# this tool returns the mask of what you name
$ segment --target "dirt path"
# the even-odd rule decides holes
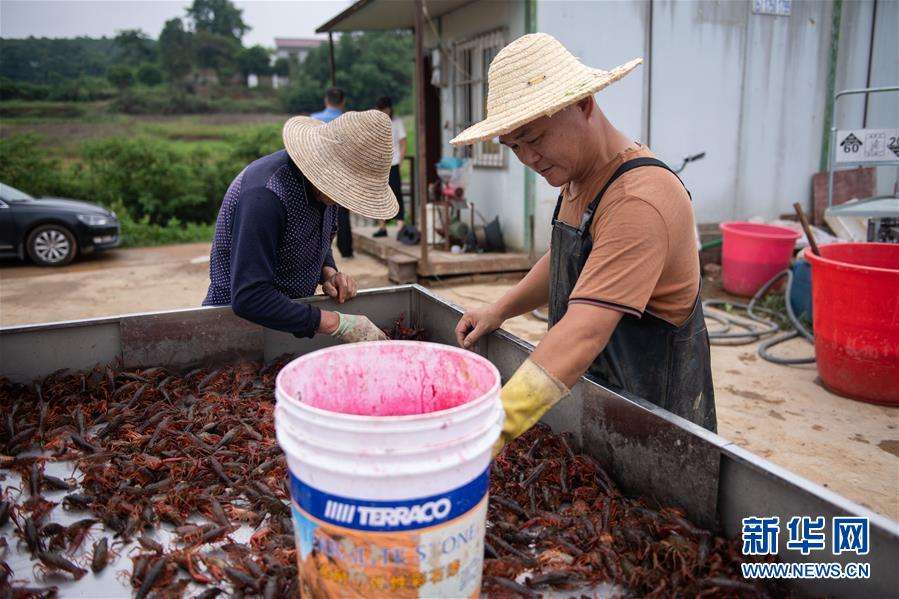
[[[720,434],[732,442],[899,522],[899,410],[849,401],[826,391],[820,384],[814,366],[789,367],[772,364],[757,357],[754,346],[714,347],[712,353]],[[208,244],[189,244],[165,247],[120,250],[82,260],[64,269],[39,268],[10,261],[0,262],[0,326],[85,318],[95,316],[199,306],[208,285]],[[438,286],[435,292],[470,309],[498,299],[512,284],[508,282]],[[351,261],[340,261],[341,269],[356,277],[362,289],[387,285],[386,267],[369,256],[359,255]],[[529,341],[537,342],[545,332],[546,324],[529,315],[509,320],[505,329]],[[808,355],[809,347],[800,341],[782,349],[789,356]]]

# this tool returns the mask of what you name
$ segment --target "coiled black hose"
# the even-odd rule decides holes
[[[764,313],[772,316],[777,314],[772,310],[756,305],[759,300],[766,295],[769,289],[784,277],[787,277],[784,294],[787,317],[794,328],[782,334],[766,339],[759,344],[758,355],[771,363],[790,365],[815,363],[815,358],[783,358],[771,355],[768,350],[784,342],[799,336],[813,344],[815,339],[794,313],[790,299],[790,293],[793,281],[793,272],[789,268],[775,275],[759,289],[747,304],[731,302],[724,300],[704,300],[703,305],[704,310],[709,307],[727,306],[744,310],[750,322],[740,321],[725,315],[706,312],[705,317],[722,324],[725,328],[709,331],[710,343],[721,345],[743,345],[755,342],[779,330],[779,325],[771,320],[758,315]],[[746,331],[731,332],[731,327],[740,327]]]

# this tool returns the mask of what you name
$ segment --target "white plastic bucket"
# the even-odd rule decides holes
[[[480,588],[491,450],[502,429],[504,416],[499,396],[500,374],[488,360],[468,351],[444,345],[410,341],[387,341],[339,346],[310,353],[287,364],[277,376],[275,420],[277,438],[288,460],[302,597],[478,597]]]

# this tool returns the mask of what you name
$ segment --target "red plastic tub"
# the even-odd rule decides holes
[[[816,357],[819,375],[827,388],[839,394],[858,400],[880,404],[899,405],[899,244],[875,243],[839,243],[820,247],[820,258],[806,248],[805,257],[812,265],[813,315]]]
[[[800,233],[784,227],[744,222],[726,222],[719,225],[723,235],[722,262],[723,285],[726,291],[735,295],[750,297],[766,282],[788,266],[796,240],[800,237]]]

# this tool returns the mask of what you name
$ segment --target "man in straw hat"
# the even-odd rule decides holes
[[[319,285],[341,304],[355,296],[358,287],[352,278],[338,271],[330,249],[337,224],[337,205],[371,219],[391,218],[397,213],[398,203],[388,185],[392,146],[390,118],[378,110],[348,113],[326,124],[310,117],[293,117],[283,127],[284,149],[257,160],[242,170],[230,185],[218,215],[210,262],[210,285],[203,305],[231,305],[235,314],[266,327],[309,338],[317,333],[330,334],[345,342],[385,339],[384,334],[365,316],[326,311],[310,305],[292,302],[291,298],[311,296]]]
[[[465,314],[455,329],[459,343],[467,348],[508,319],[549,303],[549,332],[501,391],[507,418],[501,442],[507,442],[529,428],[560,399],[585,372],[599,382],[648,400],[714,432],[716,424],[708,339],[699,296],[700,276],[690,196],[677,177],[644,146],[628,138],[611,124],[593,98],[595,93],[628,74],[642,62],[639,58],[609,71],[586,67],[555,39],[543,33],[522,36],[499,52],[489,67],[487,118],[462,132],[450,143],[462,145],[497,137],[524,164],[542,175],[551,186],[562,187],[552,222],[551,248],[519,283],[494,304]]]

